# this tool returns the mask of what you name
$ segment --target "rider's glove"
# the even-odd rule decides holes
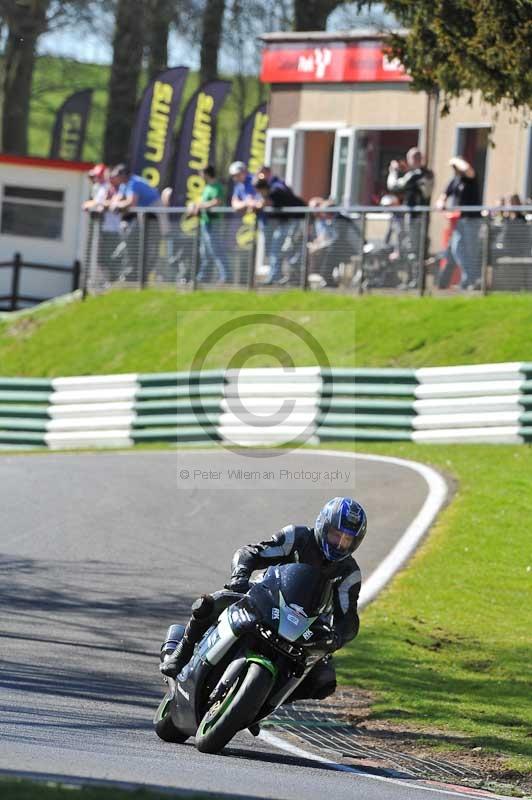
[[[316,641],[311,643],[320,648],[325,647],[330,653],[341,648],[343,643],[340,634],[332,628],[324,625],[318,629],[318,635]]]
[[[224,587],[225,588],[236,593],[245,594],[249,591],[249,583],[247,579],[241,578],[237,578],[236,579],[229,581],[229,583],[225,584]]]

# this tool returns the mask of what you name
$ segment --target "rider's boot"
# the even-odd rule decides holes
[[[187,624],[182,638],[173,653],[167,655],[160,665],[160,671],[165,675],[174,679],[191,659],[196,644],[211,625],[211,615],[214,608],[214,600],[211,595],[203,595],[192,604],[192,616]]]

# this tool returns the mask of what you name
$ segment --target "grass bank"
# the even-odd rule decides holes
[[[297,323],[304,332],[297,335],[283,327],[260,324],[237,328],[214,346],[205,363],[206,368],[227,365],[234,354],[250,344],[259,351],[246,362],[249,367],[278,365],[273,355],[264,353],[263,343],[282,346],[296,364],[313,364],[317,359],[305,340],[305,330],[319,341],[330,363],[336,366],[432,366],[532,359],[532,295],[442,298],[392,297],[372,296],[358,297],[294,291],[276,294],[237,292],[203,292],[176,295],[173,291],[152,289],[142,292],[118,291],[65,305],[45,307],[19,317],[0,320],[0,375],[51,376],[188,369],[200,344],[220,325],[240,315],[259,313],[277,314]]]
[[[360,634],[356,641],[337,657],[340,682],[377,691],[371,717],[425,729],[445,730],[459,734],[448,748],[483,748],[477,752],[503,754],[509,769],[532,772],[532,707],[530,701],[532,666],[530,655],[532,565],[529,530],[532,508],[532,448],[515,446],[435,446],[400,444],[392,445],[362,445],[356,450],[405,457],[429,463],[458,479],[458,490],[452,502],[441,514],[431,534],[407,566],[373,604],[364,611]]]

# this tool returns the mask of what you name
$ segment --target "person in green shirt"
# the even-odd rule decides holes
[[[224,248],[224,234],[223,215],[217,213],[214,209],[218,206],[223,206],[225,201],[225,193],[222,185],[217,179],[214,167],[210,165],[199,172],[205,181],[205,186],[201,196],[200,202],[193,207],[192,212],[200,215],[200,269],[196,277],[197,282],[208,280],[209,265],[212,260],[218,271],[218,283],[225,283],[228,275],[228,269],[226,256]]]

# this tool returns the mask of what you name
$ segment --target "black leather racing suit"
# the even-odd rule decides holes
[[[304,526],[288,525],[268,539],[257,544],[244,546],[237,550],[232,561],[231,581],[228,587],[245,590],[252,572],[273,565],[296,562],[317,566],[333,584],[333,597],[334,603],[333,624],[336,640],[334,649],[338,649],[357,636],[359,625],[357,604],[361,586],[361,574],[359,566],[352,556],[339,561],[327,561],[316,541],[313,529]],[[292,700],[311,697],[319,699],[333,693],[336,687],[336,674],[331,661],[321,661],[315,666],[291,697]]]

